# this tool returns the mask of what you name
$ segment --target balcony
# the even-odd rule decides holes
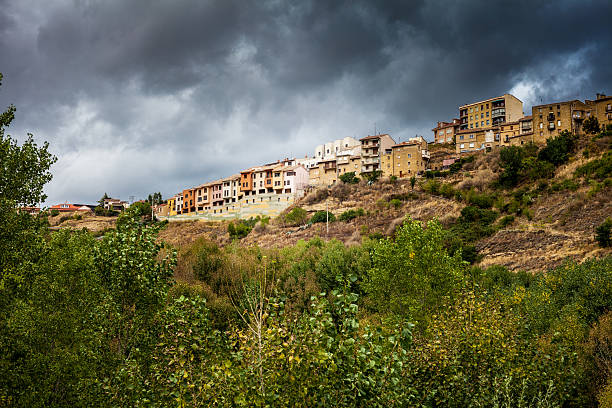
[[[428,151],[429,150],[422,150],[421,153],[422,158],[429,159],[430,159],[430,155]]]
[[[505,101],[503,100],[492,101],[491,107],[494,109],[497,108],[504,108],[505,106]]]
[[[377,157],[367,157],[362,160],[362,165],[378,164],[380,161],[381,160]]]
[[[554,121],[555,119],[555,117],[554,112],[553,114],[552,112],[548,114],[547,119],[549,121]]]
[[[501,108],[503,109],[496,109],[492,110],[491,115],[492,118],[498,117],[505,116],[506,112],[505,113],[505,108]]]
[[[328,162],[324,163],[324,167],[323,165],[324,170],[335,170],[336,168],[336,163],[335,161],[333,162]]]
[[[584,115],[583,112],[577,111],[578,112],[574,112],[572,116],[574,120],[578,121],[582,121],[584,119]]]
[[[605,111],[608,112],[612,112],[612,104],[608,104],[606,107]]]
[[[521,129],[521,133],[527,133],[532,131],[532,126],[530,125],[526,126],[522,126]]]
[[[550,122],[548,125],[548,129],[550,130],[554,130],[555,129],[555,125],[554,122]]]

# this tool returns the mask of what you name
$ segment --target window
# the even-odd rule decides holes
[[[473,124],[470,124],[470,128],[473,128],[474,127]]]
[[[476,128],[478,128],[478,122],[476,122],[475,125]]]
[[[470,134],[469,138],[472,139],[474,139],[475,135],[474,134]]]
[[[470,108],[469,112],[472,113],[473,112],[473,108]]]
[[[446,134],[451,134],[452,130],[452,128],[451,130],[450,128],[446,130]]]
[[[542,129],[543,127],[543,123],[539,123],[539,128]]]
[[[488,110],[486,113],[486,117],[489,117],[489,113]]]
[[[482,112],[480,115],[481,120],[482,119],[484,118],[484,114]]]
[[[559,126],[560,128],[561,124],[561,120],[558,120],[557,122],[557,126]]]
[[[486,124],[489,125],[490,123],[489,119],[488,121],[487,119]]]
[[[539,113],[542,113],[542,108],[538,108]]]
[[[484,127],[484,121],[481,121],[481,127]]]
[[[469,146],[471,148],[475,147],[474,146],[474,143],[470,143]]]
[[[558,103],[557,108],[559,110],[560,110],[560,106]]]
[[[473,120],[473,116],[471,115],[470,117],[470,121],[472,121]]]
[[[443,135],[444,133],[443,129],[442,131],[441,129],[438,133],[439,135]]]
[[[460,135],[459,138],[460,140],[464,140],[464,135]]]
[[[487,103],[486,105],[486,109],[488,109],[489,108],[489,104]]]

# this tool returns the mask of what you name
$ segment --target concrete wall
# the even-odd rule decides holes
[[[272,193],[270,194],[263,194],[248,198],[249,202],[247,205],[244,199],[236,203],[225,205],[221,207],[214,207],[210,210],[182,215],[163,217],[158,217],[162,220],[174,221],[195,220],[200,220],[217,221],[239,219],[247,219],[251,217],[264,216],[276,217],[299,198],[301,194],[278,194]]]

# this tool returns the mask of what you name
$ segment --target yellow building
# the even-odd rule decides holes
[[[544,144],[548,138],[554,137],[565,130],[575,133],[581,132],[583,120],[591,114],[592,107],[578,100],[568,101],[542,105],[537,105],[532,107],[532,114],[534,138],[535,143],[540,144]]]
[[[384,176],[389,177],[393,176],[398,177],[410,177],[421,173],[425,171],[427,162],[429,158],[429,154],[427,150],[427,142],[421,137],[411,139],[407,142],[403,142],[392,146],[384,151],[381,156],[381,168]]]
[[[472,130],[495,127],[504,123],[518,121],[523,115],[523,102],[511,94],[505,94],[501,96],[460,106],[459,108],[460,116],[460,123],[459,130]],[[460,143],[457,139],[456,143]]]
[[[370,173],[374,171],[381,170],[380,165],[380,160],[381,154],[395,144],[395,141],[387,134],[379,134],[365,137],[360,139],[361,145],[361,173]]]
[[[176,197],[172,197],[167,200],[168,210],[168,214],[169,216],[173,216],[177,215],[176,206]]]
[[[476,129],[472,130],[462,130],[457,133],[456,140],[456,154],[463,153],[485,149],[485,129]],[[490,128],[489,131],[493,131]]]
[[[323,186],[330,186],[336,183],[338,179],[338,172],[337,163],[336,159],[330,159],[326,160],[320,161],[318,165],[319,171],[318,173],[319,175],[318,185]]]
[[[603,94],[597,94],[596,99],[592,101],[588,100],[585,101],[587,105],[591,106],[592,110],[592,114],[596,116],[601,127],[604,128],[608,125],[612,124],[612,96],[607,96]]]
[[[338,174],[339,176],[349,172],[354,172],[358,176],[361,172],[361,155],[354,155],[352,156],[340,156],[337,158]]]

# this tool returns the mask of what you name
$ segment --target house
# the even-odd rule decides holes
[[[593,110],[593,106],[577,100],[565,101],[532,106],[532,119],[534,138],[535,143],[542,144],[546,143],[547,139],[557,136],[564,131],[568,131],[575,134],[581,132],[583,120],[590,116]]]
[[[363,137],[365,138],[360,139],[361,145],[361,173],[371,173],[380,170],[380,154],[390,148],[397,143],[387,134],[379,134]]]
[[[381,168],[384,176],[389,177],[393,176],[398,177],[410,177],[424,172],[426,168],[427,162],[430,157],[427,148],[427,142],[421,137],[416,137],[408,140],[408,141],[393,145],[389,148],[385,149],[381,156]]]
[[[79,211],[77,210],[81,207],[80,206],[72,204],[66,202],[64,203],[55,205],[50,207],[50,210],[56,210],[60,212],[70,212]]]
[[[452,122],[437,122],[437,126],[431,130],[434,132],[434,143],[455,143],[455,135],[459,129],[460,125],[460,119],[452,119]]]
[[[111,198],[106,198],[103,202],[103,206],[105,210],[122,211],[130,206],[128,202],[117,199]]]
[[[595,100],[585,100],[586,105],[590,106],[592,114],[597,118],[600,125],[602,127],[612,124],[612,96],[607,96],[603,94],[598,93]],[[574,119],[580,119],[575,116]],[[576,114],[577,112],[573,112]]]

